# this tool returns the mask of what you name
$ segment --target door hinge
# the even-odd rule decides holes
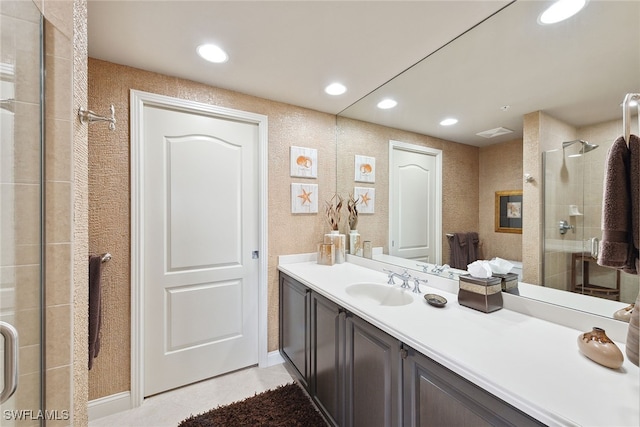
[[[252,253],[252,259],[259,259],[259,252],[258,250],[254,250]]]
[[[400,355],[401,359],[406,359],[408,356],[408,352],[405,348],[401,348],[400,351]]]

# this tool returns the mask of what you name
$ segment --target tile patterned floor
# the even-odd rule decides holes
[[[147,398],[140,407],[91,421],[88,427],[175,427],[184,419],[193,414],[198,414],[209,410],[221,405],[228,404],[293,381],[283,364],[264,368],[252,367]]]

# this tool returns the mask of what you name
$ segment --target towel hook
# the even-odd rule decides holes
[[[82,124],[95,122],[98,121],[104,121],[109,122],[109,129],[113,131],[115,128],[116,119],[115,116],[115,110],[114,105],[110,105],[111,117],[107,117],[98,115],[92,111],[80,107],[78,111],[79,120]]]
[[[640,101],[640,93],[627,93],[622,104],[623,112],[623,126],[625,141],[628,146],[631,132],[631,121],[630,114],[631,104],[630,106],[631,101],[636,101],[638,106],[639,114],[638,113],[639,127],[640,125]]]

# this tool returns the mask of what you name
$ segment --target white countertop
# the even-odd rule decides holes
[[[422,295],[412,294],[415,300],[408,305],[394,307],[374,305],[352,297],[345,290],[347,285],[360,282],[387,283],[387,276],[383,272],[348,262],[331,266],[320,265],[313,261],[296,262],[305,257],[282,257],[278,269],[365,320],[538,420],[550,426],[640,426],[640,369],[627,360],[619,370],[613,370],[594,363],[578,352],[577,337],[585,331],[575,329],[504,308],[487,314],[457,304],[457,282],[425,274],[430,283],[421,285]],[[443,309],[428,305],[424,299],[424,293],[436,293],[445,297],[448,302]],[[624,344],[617,341],[618,348],[625,354]]]

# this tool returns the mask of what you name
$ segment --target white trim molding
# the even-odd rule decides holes
[[[144,246],[141,223],[144,217],[143,207],[144,191],[142,179],[144,154],[142,148],[144,121],[143,112],[144,106],[170,107],[174,109],[255,124],[258,126],[259,228],[259,271],[258,314],[259,318],[258,331],[258,363],[261,368],[273,363],[268,353],[268,319],[267,315],[268,257],[268,216],[268,121],[265,115],[242,111],[135,90],[130,90],[131,163],[131,407],[141,406],[144,398],[144,380],[143,375],[144,345],[142,320],[144,316],[143,309],[144,305],[142,287],[145,277],[141,267],[144,256]]]
[[[88,419],[91,421],[108,416],[113,414],[131,409],[132,407],[131,393],[127,391],[107,396],[89,401],[88,406]]]

